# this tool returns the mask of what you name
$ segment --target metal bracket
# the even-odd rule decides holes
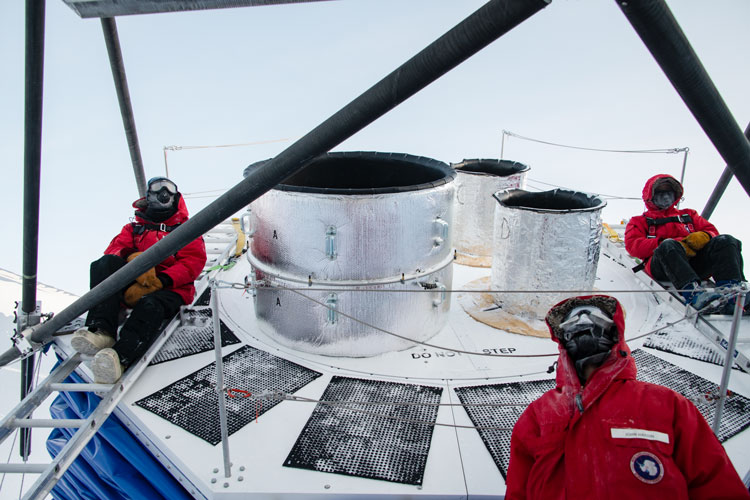
[[[327,322],[330,324],[337,324],[337,315],[336,306],[338,302],[338,298],[336,293],[330,293],[325,302],[327,309]]]
[[[331,260],[335,260],[337,257],[335,236],[336,238],[337,231],[336,227],[331,225],[326,228],[326,256]]]
[[[433,222],[437,225],[438,235],[433,238],[433,246],[438,247],[442,246],[448,239],[449,229],[449,224],[438,215]]]

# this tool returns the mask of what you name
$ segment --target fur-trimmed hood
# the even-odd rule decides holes
[[[666,174],[658,174],[648,179],[642,191],[642,198],[646,206],[649,211],[662,211],[652,201],[655,190],[664,184],[668,184],[675,193],[675,199],[672,205],[663,211],[668,211],[678,204],[684,193],[683,186],[673,176]]]
[[[551,308],[546,317],[546,321],[553,341],[558,344],[559,354],[556,380],[558,391],[577,393],[581,392],[581,384],[575,369],[575,365],[558,337],[560,324],[568,313],[574,308],[585,305],[597,306],[612,317],[617,334],[617,341],[610,351],[610,355],[586,382],[584,394],[584,405],[592,403],[616,378],[635,378],[636,372],[636,366],[625,340],[625,314],[620,303],[614,297],[603,295],[591,295],[574,297],[563,300]]]

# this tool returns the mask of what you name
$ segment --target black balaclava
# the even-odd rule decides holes
[[[146,208],[141,213],[143,217],[153,222],[162,222],[168,219],[176,213],[178,202],[180,195],[175,184],[167,178],[161,177],[157,177],[148,180],[148,190],[146,196]]]
[[[600,366],[608,357],[612,348],[618,340],[614,323],[609,315],[601,309],[593,305],[582,305],[571,310],[559,325],[559,338],[575,365],[576,371],[581,382],[585,384],[584,369],[588,366]]]
[[[674,204],[674,203],[682,194],[682,189],[680,184],[674,179],[670,177],[665,177],[657,180],[653,183],[651,202],[660,210],[665,210]]]
[[[676,198],[675,193],[670,190],[661,190],[655,192],[652,198],[652,202],[661,210],[664,210],[670,207],[674,202]]]

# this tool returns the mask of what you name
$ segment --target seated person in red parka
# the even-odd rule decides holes
[[[88,313],[85,326],[73,334],[71,345],[80,353],[94,356],[91,366],[97,383],[113,383],[119,379],[125,369],[139,359],[148,349],[157,337],[163,321],[174,316],[181,306],[192,303],[195,293],[194,282],[202,271],[207,257],[203,239],[199,237],[156,266],[137,278],[135,282],[92,308]],[[105,250],[105,255],[90,265],[90,286],[93,288],[164,237],[181,224],[188,220],[188,212],[182,196],[174,182],[163,177],[149,179],[146,197],[134,202],[135,222],[126,224]],[[124,306],[133,308],[131,313],[117,335],[119,314]]]
[[[655,499],[659,500],[750,499],[750,495],[718,440],[697,408],[683,396],[665,387],[636,380],[636,365],[625,342],[624,313],[618,301],[610,296],[596,295],[570,298],[558,303],[547,314],[546,321],[552,337],[559,349],[555,389],[548,391],[526,408],[513,429],[505,499],[509,500],[528,499],[550,500],[561,499]]]
[[[675,207],[683,195],[683,187],[675,178],[665,174],[659,174],[646,181],[642,194],[647,210],[641,215],[630,219],[625,232],[625,246],[629,253],[645,262],[645,272],[658,281],[669,281],[680,291],[687,303],[703,313],[712,313],[733,314],[736,294],[723,303],[715,300],[722,298],[722,290],[731,291],[744,280],[740,241],[727,234],[720,234],[716,227],[692,209],[679,209]],[[717,292],[706,291],[701,286],[702,280],[712,276],[716,282]]]

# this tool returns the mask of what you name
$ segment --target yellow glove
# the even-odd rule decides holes
[[[696,253],[688,244],[685,239],[677,241],[682,245],[686,253],[688,258],[690,258],[695,257]]]
[[[701,250],[708,242],[711,238],[709,234],[703,231],[700,231],[689,234],[683,240],[691,249],[697,252]]]
[[[131,285],[124,293],[124,302],[130,307],[134,307],[139,300],[145,295],[156,291],[162,289],[162,285],[160,280],[156,279],[156,285],[152,286],[146,286],[137,282]]]
[[[161,282],[156,276],[155,268],[151,268],[136,279],[137,283],[145,287],[158,287],[151,291],[154,291],[161,288],[162,286]],[[127,262],[130,262],[138,256],[144,252],[137,252],[128,256]]]

